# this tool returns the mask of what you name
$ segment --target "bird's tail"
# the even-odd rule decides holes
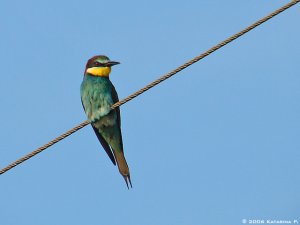
[[[125,181],[128,188],[129,190],[129,183],[131,188],[132,188],[132,184],[131,182],[129,168],[128,166],[123,152],[115,151],[114,152],[114,153],[117,163],[119,170],[119,171],[124,178]]]

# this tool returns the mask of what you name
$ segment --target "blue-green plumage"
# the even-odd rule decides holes
[[[113,86],[111,82],[108,78],[98,76],[88,75],[88,74],[84,76],[83,81],[81,85],[81,98],[87,115],[89,120],[93,122],[108,114],[111,106],[114,102],[112,96],[112,92]]]
[[[83,81],[80,90],[82,103],[87,116],[100,142],[113,163],[118,165],[119,171],[123,176],[128,187],[128,180],[131,185],[129,169],[124,156],[121,129],[120,112],[119,107],[111,111],[111,106],[118,101],[117,93],[108,76],[110,71],[110,66],[117,64],[116,62],[112,62],[105,56],[95,56],[88,61]]]

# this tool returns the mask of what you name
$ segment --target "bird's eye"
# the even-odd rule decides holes
[[[100,66],[101,64],[100,63],[96,61],[96,62],[93,63],[95,67],[96,66]]]

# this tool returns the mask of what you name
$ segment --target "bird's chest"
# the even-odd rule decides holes
[[[88,81],[84,81],[81,88],[81,92],[82,102],[84,106],[86,113],[88,117],[91,121],[95,121],[109,114],[111,106],[113,105],[113,101],[111,93],[111,88],[109,84],[104,82],[96,82],[92,80],[92,81],[86,80]]]

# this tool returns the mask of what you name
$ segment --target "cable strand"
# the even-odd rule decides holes
[[[202,59],[236,39],[258,26],[277,15],[296,4],[299,3],[300,0],[294,0],[289,3],[285,5],[273,12],[254,23],[246,28],[235,34],[218,44],[214,46],[205,52],[180,66],[160,78],[145,86],[145,87],[130,95],[124,99],[112,105],[111,109],[114,109],[122,105],[131,100],[162,82],[195,63]],[[40,153],[46,149],[67,137],[77,131],[81,129],[90,123],[90,121],[86,120],[68,131],[30,153],[10,164],[4,168],[0,170],[0,175],[6,172],[34,156]]]
[[[248,32],[258,26],[270,19],[289,8],[298,3],[299,3],[300,0],[294,0],[273,12],[261,19],[246,28],[235,34],[226,39],[222,42],[214,46],[205,52],[182,65],[158,79],[149,84],[143,88],[124,99],[116,103],[112,106],[112,109],[120,106],[131,100],[141,94],[167,79],[179,72],[209,55],[219,49]]]

